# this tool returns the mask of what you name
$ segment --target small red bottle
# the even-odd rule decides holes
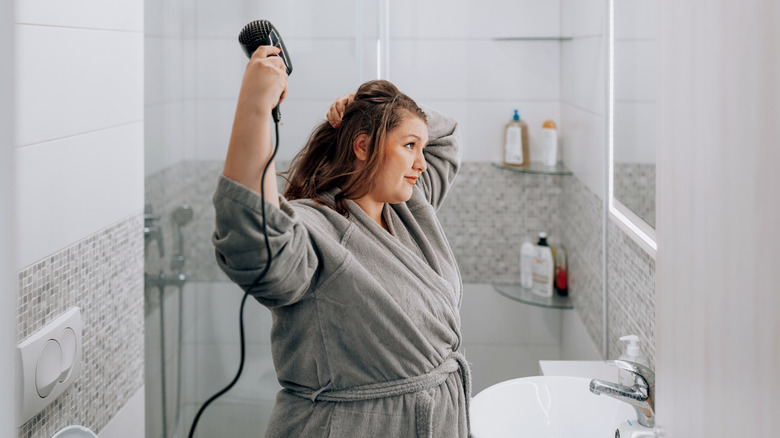
[[[565,250],[563,246],[559,246],[556,250],[555,261],[555,274],[554,285],[558,295],[563,296],[568,296],[567,266],[567,262]]]

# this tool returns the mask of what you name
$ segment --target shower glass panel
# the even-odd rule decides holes
[[[227,280],[216,265],[210,240],[215,221],[211,198],[224,162],[239,88],[247,60],[237,41],[238,32],[251,20],[269,19],[282,35],[295,67],[289,81],[289,93],[281,108],[282,120],[277,169],[284,170],[335,98],[355,90],[361,82],[375,78],[385,68],[379,60],[382,0],[301,0],[280,2],[265,0],[145,0],[145,143],[146,199],[151,227],[146,254],[146,438],[187,436],[193,417],[204,401],[231,381],[237,370],[240,355],[238,317],[242,291]],[[199,421],[197,436],[262,436],[279,386],[275,378],[270,349],[270,312],[251,299],[245,310],[247,357],[243,375],[234,388],[208,408]]]

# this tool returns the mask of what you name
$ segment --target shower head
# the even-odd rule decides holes
[[[171,215],[173,222],[179,226],[185,225],[192,220],[193,216],[193,210],[189,204],[184,203],[173,211]]]
[[[185,262],[184,249],[184,239],[182,229],[182,227],[193,219],[193,210],[189,204],[184,203],[176,208],[171,215],[172,220],[176,226],[178,241],[177,250],[171,261],[171,267],[176,271],[181,272]]]

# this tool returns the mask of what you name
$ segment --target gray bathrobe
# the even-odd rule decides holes
[[[266,437],[447,437],[467,437],[470,384],[467,362],[457,351],[461,344],[459,309],[462,295],[462,283],[455,259],[435,214],[459,170],[460,136],[456,121],[427,109],[430,144],[423,150],[429,167],[418,180],[410,201],[385,206],[383,213],[390,233],[374,221],[356,204],[348,200],[349,218],[310,200],[287,201],[281,196],[279,209],[266,202],[267,231],[273,254],[270,272],[249,292],[273,314],[272,351],[278,379],[284,389],[278,393]],[[221,175],[214,198],[217,217],[213,240],[219,265],[228,276],[245,289],[251,285],[266,263],[266,249],[262,232],[261,196]],[[336,190],[321,195],[324,200],[332,203]]]

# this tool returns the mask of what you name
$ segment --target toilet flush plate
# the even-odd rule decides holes
[[[79,307],[73,307],[25,340],[17,346],[17,381],[16,386],[18,411],[17,425],[21,426],[63,393],[80,375],[82,348],[82,322]]]

